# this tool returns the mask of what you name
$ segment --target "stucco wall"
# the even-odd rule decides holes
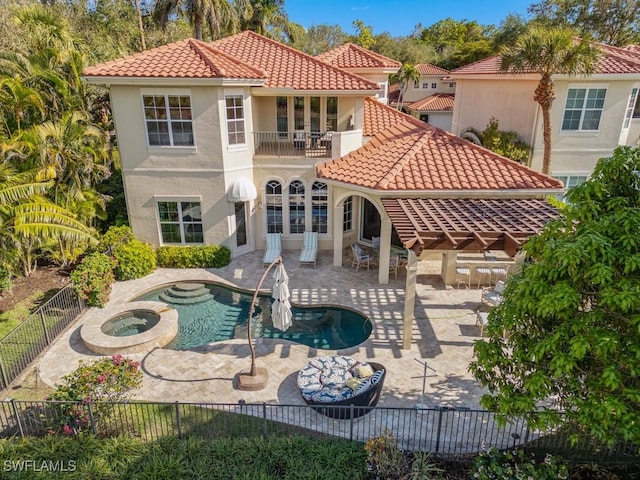
[[[498,119],[501,130],[511,130],[517,132],[526,143],[532,144],[537,107],[537,103],[533,100],[533,93],[537,85],[536,81],[521,80],[517,81],[494,79],[490,80],[472,79],[456,79],[455,103],[451,131],[458,135],[465,129],[470,127],[480,131],[484,130],[492,117]]]

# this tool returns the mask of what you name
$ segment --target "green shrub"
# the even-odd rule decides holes
[[[116,265],[114,269],[115,276],[117,280],[129,280],[143,277],[153,272],[156,268],[156,255],[152,246],[136,239],[132,239],[127,242],[115,246],[112,251],[114,257],[116,261]]]
[[[142,375],[139,363],[118,354],[110,358],[104,358],[85,365],[81,365],[71,373],[62,377],[62,384],[57,386],[56,391],[46,399],[51,400],[69,402],[80,402],[76,404],[59,405],[58,425],[53,426],[50,433],[61,432],[69,435],[78,433],[86,429],[90,421],[89,412],[85,405],[89,402],[116,402],[124,400],[132,389],[138,388],[142,381]],[[113,409],[109,404],[99,404],[92,403],[92,411],[95,423],[100,424],[99,420],[105,420]],[[111,423],[104,421],[104,425]]]
[[[230,250],[226,247],[218,245],[201,245],[199,246],[168,246],[160,247],[157,252],[158,264],[160,267],[171,268],[220,268],[229,264],[231,256]]]
[[[113,269],[115,265],[115,261],[104,253],[94,252],[83,259],[70,276],[75,292],[83,298],[89,306],[94,306],[103,307],[106,303],[110,294],[112,285],[115,280]]]
[[[530,479],[545,480],[569,479],[569,473],[567,465],[557,457],[547,454],[544,460],[539,462],[532,458],[527,458],[523,450],[517,450],[501,452],[496,449],[491,449],[479,454],[475,460],[471,478],[482,480],[526,480]]]
[[[9,268],[4,266],[0,265],[0,293],[6,291],[10,291],[12,287],[12,274]]]
[[[498,154],[506,157],[520,163],[526,163],[529,155],[530,146],[523,142],[517,133],[504,131],[499,130],[499,121],[492,117],[484,131],[479,134],[483,146]]]
[[[116,247],[127,243],[135,239],[135,237],[130,227],[124,225],[122,226],[113,226],[108,229],[106,233],[102,236],[98,245],[97,250],[103,253],[107,253],[111,251]]]

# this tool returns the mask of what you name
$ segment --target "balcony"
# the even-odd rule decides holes
[[[292,133],[282,132],[253,132],[253,137],[256,157],[279,157],[332,158],[332,150],[333,132],[311,132],[297,131]]]

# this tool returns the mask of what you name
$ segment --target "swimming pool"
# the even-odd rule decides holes
[[[178,335],[165,348],[183,350],[208,344],[214,342],[247,337],[247,321],[252,295],[217,284],[189,282],[165,286],[140,296],[133,300],[148,300],[165,302],[178,311]],[[292,325],[286,332],[282,332],[273,326],[270,315],[271,297],[261,295],[255,308],[252,324],[252,336],[288,340],[315,348],[329,350],[348,348],[360,344],[368,338],[372,330],[372,325],[369,319],[355,311],[339,307],[292,307]]]

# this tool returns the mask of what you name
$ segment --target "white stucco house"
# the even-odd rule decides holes
[[[599,44],[600,58],[593,74],[576,76],[556,75],[553,79],[556,90],[556,97],[552,109],[552,154],[551,175],[563,181],[567,187],[583,182],[592,171],[598,159],[609,156],[618,145],[637,145],[640,134],[640,101],[638,95],[640,87],[640,46],[620,48]],[[456,84],[456,96],[451,131],[458,135],[469,127],[482,131],[493,117],[499,121],[500,129],[517,132],[524,141],[532,146],[529,164],[534,169],[541,169],[543,152],[542,119],[540,107],[533,99],[539,76],[533,73],[505,73],[500,70],[500,57],[493,56],[451,71],[450,77]]]

